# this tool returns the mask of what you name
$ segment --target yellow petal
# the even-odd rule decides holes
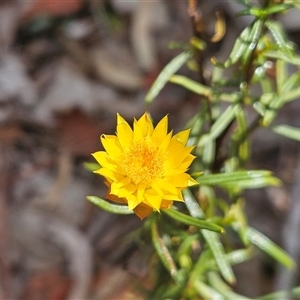
[[[139,204],[142,202],[139,202],[134,194],[130,194],[132,195],[127,195],[126,200],[127,198],[128,204],[128,208],[132,210]]]
[[[107,160],[107,156],[106,158],[107,154],[106,151],[98,151],[93,153],[92,154],[92,155],[100,165],[101,166],[103,166],[103,162],[104,164]]]
[[[168,177],[168,181],[173,183],[171,184],[174,185],[174,186],[184,188],[189,186],[189,182],[191,182],[191,178],[192,179],[189,174],[185,173],[180,174],[175,176],[172,176]]]
[[[121,181],[124,177],[123,175],[113,171],[105,168],[101,168],[101,169],[94,171],[94,172],[103,176],[106,178],[111,179],[113,181]]]
[[[119,182],[113,182],[110,187],[110,194],[120,197],[123,197],[123,195],[120,195],[120,190],[121,192],[122,187]]]
[[[144,183],[139,183],[137,187],[137,198],[139,202],[142,202],[144,197],[144,194],[146,186]]]
[[[145,203],[151,207],[158,211],[159,210],[161,206],[161,202],[162,200],[161,196],[157,195],[156,193],[152,192],[154,190],[149,190],[144,194],[145,198],[144,203]]]
[[[124,123],[127,123],[125,119],[118,113],[117,114],[117,125]]]
[[[168,194],[164,195],[164,200],[177,201],[182,202],[184,201],[181,190],[179,187],[176,192],[176,194]]]
[[[160,151],[165,152],[166,152],[169,146],[172,136],[172,131],[168,134],[167,134],[161,143],[157,144],[159,147]]]
[[[121,197],[125,198],[132,194],[136,192],[136,185],[132,184],[129,184],[125,186],[120,189],[118,196]]]
[[[110,169],[114,171],[118,170],[117,169],[117,165],[110,159],[105,151],[99,151],[92,154],[92,155],[100,165],[102,167]]]
[[[156,192],[158,194],[162,196],[164,196],[164,193],[161,188],[159,184],[155,181],[151,184],[152,190],[153,188]]]
[[[199,184],[196,180],[191,177],[190,178],[188,182],[188,186],[191,187],[189,186],[199,185]]]
[[[166,160],[165,163],[167,168],[171,168],[175,169],[183,163],[188,156],[190,160],[193,157],[189,156],[191,151],[193,150],[194,146],[189,146],[191,147],[182,147],[181,149],[177,148],[177,151],[171,152],[170,151],[170,155],[168,155]]]
[[[175,135],[171,138],[170,144],[169,142],[169,146],[167,150],[171,153],[174,153],[179,151],[184,148],[184,145],[178,141]]]
[[[190,154],[180,163],[180,166],[179,164],[178,169],[183,169],[187,170],[187,169],[191,164],[192,162],[195,158],[195,156]]]
[[[115,186],[118,188],[121,188],[129,184],[130,183],[130,179],[128,177],[124,177],[121,181],[115,182]]]
[[[139,141],[143,139],[144,139],[145,135],[143,133],[143,129],[139,126],[138,121],[137,122],[134,118],[133,129],[134,127],[133,132],[133,137],[134,141]]]
[[[168,125],[168,116],[165,116],[157,125],[154,130],[152,135],[152,139],[159,145],[163,142],[167,135]]]
[[[178,133],[175,135],[174,136],[181,144],[186,145],[186,143],[188,139],[190,131],[190,129],[188,129],[183,131],[182,131]]]
[[[109,156],[114,158],[118,158],[122,152],[121,145],[120,145],[117,137],[112,135],[101,135],[101,140],[102,144]]]
[[[133,132],[131,128],[127,122],[122,118],[123,121],[119,120],[118,122],[117,129],[117,135],[120,143],[124,151],[125,150],[131,145],[131,144],[133,136]]]
[[[177,194],[177,190],[175,186],[169,182],[163,179],[157,179],[156,181],[160,188],[166,193],[166,192],[170,194]]]
[[[165,170],[164,174],[164,178],[167,179],[169,177],[176,176],[186,172],[188,168],[183,166],[183,165],[179,167],[175,168],[177,169],[171,168],[170,168],[166,165],[165,164],[164,170]]]
[[[138,125],[142,130],[144,136],[148,136],[152,134],[153,130],[153,126],[152,121],[148,113],[144,113],[141,117],[137,122]]]

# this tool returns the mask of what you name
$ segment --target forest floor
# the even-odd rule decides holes
[[[168,84],[149,107],[145,105],[144,98],[149,88],[161,70],[180,50],[169,47],[171,42],[187,43],[192,35],[192,28],[185,1],[145,1],[142,5],[137,1],[2,1],[0,8],[0,299],[138,299],[143,297],[134,288],[135,283],[142,282],[147,275],[147,260],[135,242],[126,238],[130,232],[140,226],[141,221],[131,216],[118,216],[105,213],[85,200],[87,195],[105,196],[106,191],[101,178],[89,172],[82,165],[93,160],[90,154],[100,149],[99,136],[104,133],[114,133],[118,112],[130,122],[148,110],[155,122],[168,113],[171,127],[175,132],[181,130],[200,105],[198,97],[175,85]],[[293,203],[291,195],[297,177],[298,145],[261,131],[254,135],[251,167],[272,170],[285,183],[283,188],[269,188],[262,192],[248,192],[247,197],[247,211],[250,224],[285,248],[283,234]],[[234,268],[240,279],[236,287],[237,292],[253,297],[272,291],[278,281],[278,267],[267,257],[259,255],[253,261]],[[243,24],[235,21],[230,7],[219,7],[227,14],[228,30],[226,43],[211,44],[207,55],[225,57]],[[289,106],[283,112],[281,118],[300,126],[299,106]],[[203,14],[209,21],[215,18],[215,8],[212,4],[203,6]],[[209,36],[211,23],[207,22],[207,32]],[[209,59],[205,64],[209,72]]]

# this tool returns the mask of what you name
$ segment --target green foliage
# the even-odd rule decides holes
[[[263,187],[271,185],[279,185],[280,181],[276,178],[272,176],[271,172],[267,171],[262,171],[258,170],[256,171],[240,171],[207,175],[198,177],[197,180],[201,185],[210,185],[217,186],[230,189],[240,188],[241,189],[251,189]]]
[[[150,299],[249,299],[233,292],[232,286],[237,280],[231,266],[250,260],[258,248],[277,262],[288,268],[295,268],[295,263],[285,251],[281,249],[260,232],[249,226],[245,215],[243,190],[253,189],[282,184],[269,170],[247,170],[247,163],[250,157],[251,145],[250,136],[254,130],[265,127],[282,136],[300,141],[300,129],[284,124],[276,124],[276,118],[279,111],[285,104],[299,99],[300,57],[295,52],[293,43],[288,40],[280,23],[273,19],[273,14],[280,14],[293,7],[300,7],[294,0],[287,3],[277,3],[273,1],[266,1],[263,7],[252,5],[251,1],[236,0],[245,7],[238,15],[253,15],[254,21],[243,30],[233,45],[231,53],[225,62],[219,62],[212,56],[211,61],[214,67],[210,78],[204,83],[175,73],[185,64],[189,66],[194,57],[205,48],[205,43],[197,38],[192,38],[189,45],[184,45],[184,51],[173,59],[162,71],[146,96],[146,102],[151,103],[167,83],[176,84],[200,96],[199,109],[186,126],[192,130],[188,143],[195,146],[194,152],[197,157],[193,165],[192,174],[199,184],[196,188],[184,190],[184,202],[169,210],[162,210],[161,214],[153,214],[145,224],[151,233],[152,242],[160,262],[156,275],[157,279],[148,295]],[[104,200],[92,196],[87,198],[105,210],[116,213],[127,214],[133,212],[120,206],[109,204]],[[237,234],[241,246],[237,249],[228,232]],[[253,108],[257,117],[249,123],[248,116],[248,108]],[[273,299],[285,293],[263,296],[261,300]],[[217,190],[223,190],[224,200],[217,195]],[[299,297],[299,287],[291,292]],[[293,74],[288,73],[291,65],[295,70]],[[198,72],[200,68],[192,68]]]
[[[179,70],[187,61],[191,56],[191,52],[189,51],[185,51],[180,54],[173,59],[161,72],[149,91],[145,98],[146,103],[151,103],[165,85],[173,74]]]
[[[87,199],[88,200],[100,208],[108,212],[116,214],[123,214],[121,215],[133,214],[133,211],[131,210],[126,206],[122,205],[118,205],[112,204],[103,199],[100,198],[95,196],[88,196]]]
[[[189,216],[172,209],[166,209],[168,210],[163,210],[163,212],[173,219],[178,221],[184,224],[191,226],[193,226],[208,230],[215,231],[221,233],[225,232],[224,231],[223,228],[213,223],[195,218]]]
[[[163,211],[181,223],[188,224],[194,228],[195,224],[187,222],[187,212],[191,219],[214,222],[228,231],[237,232],[243,246],[236,250],[232,243],[218,233],[204,229],[200,226],[184,238],[179,238],[181,229],[176,230],[176,224],[165,227],[165,218],[155,219],[153,226],[158,226],[166,240],[179,239],[178,245],[167,243],[161,248],[169,251],[163,251],[155,246],[164,265],[170,260],[176,267],[176,272],[182,274],[181,281],[171,279],[155,286],[155,291],[151,293],[150,299],[249,299],[235,293],[231,287],[236,281],[232,266],[250,259],[255,253],[254,249],[258,248],[279,263],[288,268],[294,268],[295,264],[288,254],[257,230],[249,226],[245,215],[243,193],[245,189],[263,188],[272,185],[276,186],[282,184],[271,172],[264,170],[247,170],[251,147],[250,134],[261,127],[268,127],[273,131],[285,137],[300,141],[300,129],[288,125],[276,124],[276,118],[281,108],[287,103],[299,99],[300,95],[299,81],[300,77],[299,67],[300,57],[294,52],[294,46],[287,38],[281,24],[273,19],[271,15],[285,12],[293,6],[292,4],[276,4],[271,1],[264,7],[253,6],[249,1],[238,1],[246,7],[239,15],[254,15],[254,21],[243,30],[237,39],[227,60],[222,63],[211,57],[214,68],[210,81],[204,83],[173,72],[189,60],[186,50],[182,54],[185,59],[175,59],[162,71],[171,70],[166,76],[158,77],[151,90],[160,90],[166,83],[166,77],[170,83],[179,85],[201,97],[199,112],[188,122],[187,127],[191,127],[191,135],[189,143],[196,145],[195,152],[197,158],[193,167],[194,175],[200,186],[192,191],[188,188],[184,192],[185,206],[178,207],[185,212],[184,215],[175,210]],[[247,106],[252,106],[257,113],[256,118],[250,124],[247,117],[248,111]],[[219,199],[215,192],[215,188],[220,188],[227,193],[226,201]],[[203,49],[205,43],[199,43],[200,48],[191,43],[191,50],[195,54]],[[196,255],[192,245],[198,244],[202,248]],[[288,70],[292,64],[297,70],[291,75]],[[155,99],[149,91],[147,101]],[[274,299],[265,295],[262,299]],[[171,288],[172,293],[166,293]],[[228,108],[222,109],[225,104]],[[199,68],[193,68],[199,72]]]

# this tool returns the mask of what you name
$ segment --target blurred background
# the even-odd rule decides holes
[[[181,50],[174,46],[187,43],[194,33],[187,1],[169,1],[71,0],[67,1],[35,0],[28,1],[2,0],[0,4],[0,299],[144,299],[134,287],[140,283],[145,284],[148,274],[147,266],[153,251],[149,246],[132,238],[132,232],[141,226],[141,221],[133,216],[118,216],[105,213],[86,201],[86,195],[105,196],[106,190],[100,177],[85,170],[82,163],[92,160],[90,153],[100,150],[99,136],[103,133],[114,134],[117,112],[131,122],[133,117],[140,117],[146,109],[150,112],[155,122],[168,113],[171,127],[175,132],[180,130],[201,104],[200,98],[175,85],[167,84],[150,107],[145,107],[144,98],[149,88],[163,67]],[[297,143],[260,130],[253,137],[251,167],[272,170],[284,183],[284,187],[247,192],[247,210],[250,224],[287,250],[299,261],[300,204],[298,199],[300,182],[299,147]],[[209,62],[210,57],[215,56],[222,61],[227,57],[238,34],[252,20],[246,17],[236,18],[235,14],[242,8],[233,1],[198,1],[197,11],[201,22],[201,38],[208,44],[203,59],[204,74],[208,76],[212,67]],[[285,288],[297,282],[300,274],[283,271],[262,253],[246,264],[235,266],[238,281],[237,292],[254,297],[279,288]],[[289,37],[297,46],[300,42],[299,12],[293,12],[282,20]],[[289,124],[300,127],[299,106],[295,100],[283,110],[280,117]],[[213,39],[216,21],[226,24],[226,32],[217,39]],[[180,72],[195,78],[187,69]]]

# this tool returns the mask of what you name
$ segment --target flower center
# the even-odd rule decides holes
[[[141,182],[146,184],[150,183],[155,179],[163,176],[163,168],[164,156],[159,149],[155,143],[149,138],[146,138],[142,140],[137,142],[133,142],[129,149],[122,156],[120,160],[120,166],[122,170],[124,175],[128,176],[135,185]]]

